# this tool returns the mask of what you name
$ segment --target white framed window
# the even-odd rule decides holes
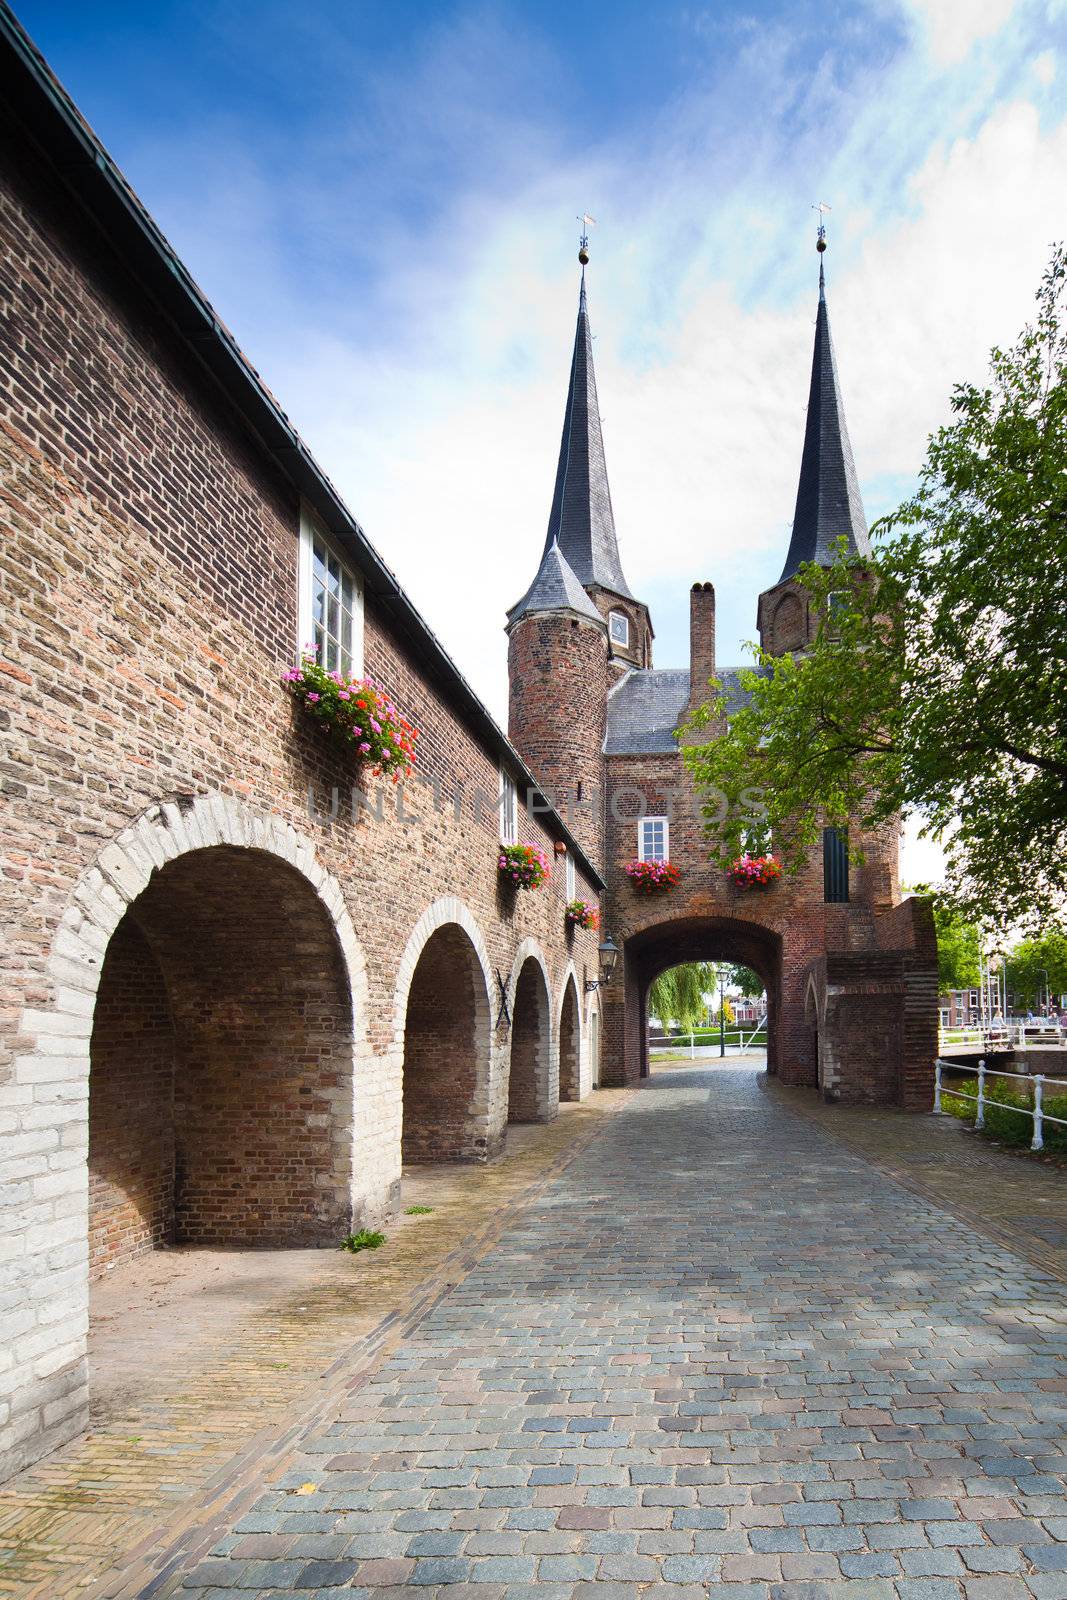
[[[508,845],[516,843],[518,830],[517,813],[517,794],[515,782],[509,773],[501,768],[499,776],[500,788],[499,794],[500,836],[501,843]]]
[[[565,859],[565,889],[566,901],[569,903],[577,898],[576,872],[573,854],[568,849]]]
[[[624,612],[612,610],[609,614],[609,635],[612,643],[617,644],[625,648],[629,648],[630,630],[629,617]]]
[[[637,827],[638,833],[638,858],[643,861],[667,861],[669,857],[669,824],[667,816],[646,816],[639,819]]]
[[[363,672],[363,587],[358,573],[339,553],[311,513],[305,507],[301,515],[299,587],[298,648],[302,651],[310,645],[315,647],[317,661],[328,671],[338,671],[347,676],[361,676]]]

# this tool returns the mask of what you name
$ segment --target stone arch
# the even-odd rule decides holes
[[[808,1031],[808,1044],[813,1081],[824,1094],[829,1086],[826,1082],[827,1065],[825,1047],[825,1030],[827,997],[824,973],[817,968],[809,973],[805,990],[804,1011],[804,1022]]]
[[[511,1019],[510,1058],[508,1075],[507,1118],[508,1123],[545,1122],[556,1116],[558,1097],[553,1086],[555,1075],[555,1033],[552,1026],[549,973],[540,946],[532,939],[525,939],[516,953],[508,988]]]
[[[422,914],[408,941],[398,972],[394,1031],[403,1066],[401,1142],[403,1161],[484,1160],[491,1153],[490,1100],[492,1077],[491,1010],[491,971],[484,937],[469,910],[457,897],[443,896]]]
[[[323,1181],[311,1207],[316,1229],[335,1229],[351,1212],[354,1161],[355,1091],[360,1068],[369,1062],[367,984],[364,960],[339,885],[318,860],[313,842],[281,818],[260,814],[236,797],[208,793],[153,805],[103,848],[75,886],[54,934],[46,970],[52,989],[51,1003],[24,1011],[21,1029],[30,1046],[14,1063],[15,1080],[53,1103],[65,1153],[81,1154],[81,1166],[62,1165],[71,1174],[56,1221],[65,1252],[61,1314],[53,1316],[38,1275],[50,1271],[48,1252],[26,1258],[16,1287],[24,1303],[38,1303],[47,1340],[34,1351],[37,1371],[51,1359],[48,1379],[39,1380],[33,1367],[14,1375],[25,1414],[41,1413],[33,1456],[78,1432],[87,1421],[86,1349],[89,1251],[89,1188],[85,1155],[88,1147],[92,1042],[95,1022],[114,1029],[117,989],[104,972],[110,956],[132,968],[151,942],[134,909],[160,905],[179,878],[189,886],[199,864],[217,850],[236,872],[246,865],[261,883],[286,881],[309,908],[307,925],[326,929],[338,979],[323,1100],[329,1125],[329,1159],[314,1170]],[[266,1204],[258,1242],[291,1235],[282,1204]],[[166,950],[156,947],[151,995],[131,996],[130,1029],[135,1025],[141,999],[158,1008],[165,996],[156,980]],[[164,1228],[160,1217],[148,1217],[134,1246],[148,1248]],[[348,1041],[339,1044],[336,1022],[342,1008],[347,1019]],[[96,1017],[105,977],[104,1007]],[[323,1005],[307,994],[307,1006]]]
[[[560,997],[557,1025],[559,1067],[559,1100],[564,1101],[576,1101],[582,1099],[582,1038],[581,1013],[577,979],[573,965],[569,962]]]

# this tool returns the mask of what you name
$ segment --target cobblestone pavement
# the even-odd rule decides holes
[[[397,1597],[404,1588],[491,1600],[633,1600],[639,1595],[809,1600],[848,1593],[863,1600],[1067,1600],[1067,1454],[1067,1292],[1060,1282],[899,1185],[762,1088],[751,1071],[700,1067],[662,1070],[567,1168],[516,1213],[497,1240],[379,1368],[303,1446],[303,1453],[196,1569],[160,1577],[158,1596],[184,1581],[191,1600]]]

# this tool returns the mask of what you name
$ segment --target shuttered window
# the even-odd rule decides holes
[[[849,899],[849,865],[846,839],[834,826],[823,830],[824,900],[829,903],[847,903]]]

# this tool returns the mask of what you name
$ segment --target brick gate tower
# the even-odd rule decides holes
[[[627,585],[619,553],[598,409],[585,281],[584,247],[578,318],[551,514],[541,561],[529,590],[508,614],[511,738],[599,866],[607,885],[601,906],[603,927],[622,949],[616,977],[599,995],[603,1019],[602,1082],[630,1083],[647,1073],[647,992],[656,974],[679,962],[718,959],[744,963],[761,974],[768,992],[768,1070],[791,1083],[817,1085],[826,1098],[926,1108],[936,1046],[936,946],[928,906],[899,896],[897,823],[857,835],[866,859],[857,867],[834,829],[824,828],[822,857],[765,890],[741,890],[710,860],[699,795],[682,762],[676,730],[689,710],[722,691],[728,717],[745,699],[736,668],[716,666],[714,586],[697,581],[690,591],[691,642],[688,668],[654,669],[650,612]],[[805,561],[828,563],[840,538],[858,556],[870,554],[870,542],[849,438],[827,308],[820,228],[819,295],[806,427],[791,541],[779,580],[758,598],[757,623],[764,648],[774,654],[804,650],[815,624],[797,573]],[[669,896],[639,896],[624,869],[632,859],[669,859],[680,871],[679,885]]]

